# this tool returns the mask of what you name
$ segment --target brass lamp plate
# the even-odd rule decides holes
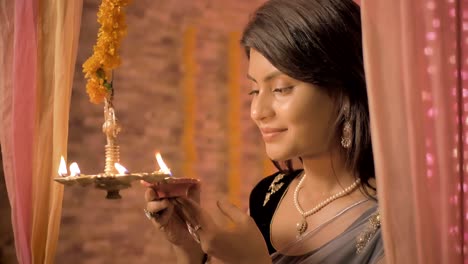
[[[140,173],[118,174],[104,174],[86,175],[58,177],[54,178],[55,181],[64,185],[69,186],[77,184],[84,187],[94,183],[96,188],[105,190],[108,192],[106,198],[111,199],[120,199],[121,197],[119,193],[120,190],[131,187],[131,182],[142,180],[153,185],[164,186],[172,186],[181,185],[188,186],[196,184],[200,181],[199,180],[190,178],[177,178],[163,172],[154,172],[150,173]]]

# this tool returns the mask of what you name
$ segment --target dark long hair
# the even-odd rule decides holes
[[[295,79],[315,85],[327,93],[335,102],[337,118],[333,125],[336,138],[341,137],[345,120],[349,121],[353,131],[352,143],[350,148],[343,150],[347,166],[362,183],[369,186],[369,178],[375,178],[374,165],[371,141],[368,102],[365,79],[362,50],[360,10],[359,6],[351,0],[271,0],[262,5],[252,16],[243,33],[241,41],[249,57],[251,47],[255,49],[268,59],[278,70]],[[281,164],[275,161],[275,166],[282,171],[292,170],[292,162],[289,160]],[[345,105],[349,106],[344,112]]]

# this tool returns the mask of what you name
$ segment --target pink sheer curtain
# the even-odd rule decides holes
[[[0,2],[0,139],[5,178],[11,210],[16,252],[19,263],[53,263],[59,230],[63,187],[52,180],[56,173],[61,154],[66,154],[68,130],[68,119],[71,91],[81,19],[82,0],[65,1],[57,0],[9,0]]]
[[[468,2],[451,0],[438,1],[432,0],[362,0],[362,10],[365,64],[370,104],[372,133],[386,256],[388,263],[462,263],[467,260],[465,240],[468,236],[467,228],[466,189],[468,146],[466,134],[468,122],[467,56]]]
[[[2,121],[0,126],[3,160],[5,167],[7,189],[11,204],[13,225],[15,234],[15,245],[18,259],[20,263],[31,263],[30,247],[31,227],[31,213],[32,155],[34,128],[36,77],[37,33],[37,1],[2,1],[1,18],[2,22],[1,51],[3,60],[1,66],[2,82],[0,88]]]

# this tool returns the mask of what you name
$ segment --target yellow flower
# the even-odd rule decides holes
[[[101,103],[107,95],[108,93],[107,89],[100,83],[103,81],[96,78],[91,78],[93,79],[88,79],[88,84],[87,82],[86,89],[88,94],[91,102],[97,104]]]
[[[125,14],[122,8],[129,4],[130,0],[102,0],[97,16],[97,20],[101,26],[98,32],[98,36],[97,41],[93,48],[93,55],[87,59],[83,65],[83,71],[87,80],[86,89],[92,103],[98,104],[111,95],[113,90],[112,81],[112,71],[120,65],[121,61],[119,53],[122,38],[127,34],[127,27],[125,21]]]

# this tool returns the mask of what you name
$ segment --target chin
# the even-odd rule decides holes
[[[266,152],[267,156],[272,160],[280,162],[292,159],[293,159],[297,156],[291,155],[292,154],[284,151],[277,151],[269,150],[267,147]]]

